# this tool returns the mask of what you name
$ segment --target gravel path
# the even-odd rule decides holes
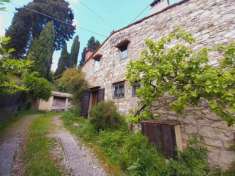
[[[78,140],[69,132],[63,127],[63,123],[59,117],[54,117],[53,122],[56,126],[56,128],[53,133],[55,134],[51,135],[56,138],[61,144],[63,148],[65,160],[65,164],[67,168],[71,171],[71,175],[76,176],[105,176],[107,175],[103,169],[94,155]]]
[[[21,151],[22,151],[25,140],[27,134],[27,130],[30,125],[32,121],[38,115],[34,115],[30,116],[27,116],[23,117],[15,123],[8,128],[0,137],[0,176],[4,176],[17,175],[17,176],[21,175],[20,171],[22,170],[19,166],[21,161],[20,160],[18,156],[20,156]],[[14,172],[19,172],[20,173],[16,173]]]

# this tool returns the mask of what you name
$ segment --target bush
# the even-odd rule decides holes
[[[85,79],[85,76],[80,69],[72,68],[70,68],[63,72],[62,76],[61,78],[57,80],[58,89],[61,91],[64,91],[69,92],[73,94],[73,103],[77,106],[75,107],[79,107],[80,101],[80,99],[85,90],[87,90],[88,86],[88,84]]]
[[[90,113],[90,121],[95,127],[99,132],[99,130],[112,129],[116,129],[124,124],[124,121],[122,117],[117,111],[117,109],[113,102],[109,101],[107,102],[101,102],[97,104],[97,105],[93,107]]]
[[[120,128],[116,130],[107,129],[99,132],[97,132],[97,128],[92,124],[91,124],[89,120],[76,117],[72,117],[71,111],[69,114],[67,112],[66,119],[64,118],[65,122],[76,135],[80,137],[85,141],[92,144],[95,148],[99,148],[100,153],[98,154],[104,156],[106,163],[110,166],[117,166],[124,173],[117,175],[140,176],[217,176],[222,175],[218,173],[222,173],[225,176],[231,176],[234,174],[233,170],[229,172],[224,173],[220,172],[210,172],[208,165],[207,158],[207,152],[204,147],[201,146],[199,141],[195,139],[191,140],[187,149],[182,152],[178,152],[178,157],[175,159],[171,159],[167,161],[165,157],[155,149],[155,147],[149,143],[146,137],[140,133],[135,134],[125,129]],[[70,121],[71,118],[72,123],[68,125],[66,121]],[[80,126],[74,126],[74,123],[78,123]],[[98,109],[96,109],[97,112],[102,112]],[[101,103],[107,105],[107,101],[106,103]]]
[[[26,74],[24,80],[26,87],[29,91],[29,93],[30,97],[34,100],[39,98],[40,99],[48,100],[51,95],[52,87],[49,81],[41,77],[39,77],[37,73],[32,73],[30,74]]]
[[[165,158],[160,154],[157,151],[148,141],[145,136],[144,136],[140,133],[135,134],[131,133],[125,138],[124,146],[120,149],[122,150],[121,155],[121,165],[122,169],[126,171],[127,175],[134,176],[161,176],[165,175],[166,171],[166,165]]]
[[[207,156],[207,152],[205,148],[201,146],[199,141],[195,138],[194,138],[190,140],[188,148],[183,151],[178,153],[178,159],[176,160],[171,160],[169,165],[169,169],[170,175],[183,176],[190,176],[188,175],[197,176],[204,176],[208,175],[209,171]]]
[[[118,130],[114,131],[103,131],[99,133],[99,138],[98,143],[101,147],[102,149],[108,157],[111,163],[119,165],[120,163],[121,158],[122,158],[121,154],[121,150],[120,149],[124,146],[125,140],[125,138],[129,135],[127,131],[121,131]]]

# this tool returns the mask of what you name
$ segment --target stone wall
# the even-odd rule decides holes
[[[207,104],[203,103],[198,107],[191,107],[186,109],[182,114],[178,114],[172,111],[166,104],[169,104],[169,98],[161,98],[160,101],[154,103],[153,108],[152,106],[152,111],[154,115],[159,116],[161,120],[177,120],[180,124],[183,148],[186,148],[188,139],[193,136],[200,136],[204,145],[208,150],[208,157],[211,167],[219,167],[224,169],[228,169],[230,167],[231,163],[235,161],[235,152],[231,149],[235,144],[235,127],[229,127],[226,122],[223,121],[212,112],[209,109]]]
[[[168,8],[156,14],[150,16],[113,33],[103,44],[96,54],[102,54],[100,70],[94,72],[94,60],[90,59],[83,67],[82,69],[91,88],[99,86],[105,89],[105,100],[111,100],[115,102],[120,112],[127,113],[136,107],[138,101],[136,97],[132,97],[131,88],[126,82],[125,97],[121,99],[113,99],[112,85],[113,83],[125,80],[126,67],[130,60],[136,59],[145,47],[144,41],[149,38],[156,40],[170,33],[175,27],[180,26],[192,34],[196,38],[196,42],[193,46],[193,49],[197,50],[205,46],[212,47],[218,44],[226,43],[235,40],[235,0],[184,0],[183,2]],[[191,109],[184,116],[181,127],[185,146],[189,135],[192,133],[197,133],[201,135],[205,138],[205,143],[209,150],[209,160],[212,165],[219,165],[224,168],[228,167],[231,162],[235,157],[229,149],[229,145],[234,141],[234,129],[228,126],[212,113],[210,113],[206,108],[198,110],[196,109]],[[128,49],[128,59],[120,60],[119,51],[115,46],[127,38],[130,42]],[[162,111],[166,118],[176,118],[177,116],[169,111]],[[217,57],[212,56],[212,61]]]

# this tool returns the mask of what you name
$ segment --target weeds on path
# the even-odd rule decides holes
[[[47,137],[48,131],[50,127],[51,117],[54,115],[50,113],[51,114],[46,114],[41,116],[34,121],[30,129],[29,130],[28,138],[25,150],[24,163],[25,161],[25,174],[23,175],[30,176],[58,176],[62,175],[59,170],[55,163],[51,158],[50,155],[50,151],[54,145],[54,141],[50,139]]]

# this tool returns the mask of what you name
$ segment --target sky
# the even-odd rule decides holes
[[[73,23],[77,26],[75,35],[78,35],[81,43],[79,60],[81,57],[81,53],[83,49],[86,45],[89,38],[93,36],[101,42],[103,42],[109,35],[113,31],[123,27],[131,23],[136,20],[148,15],[150,12],[150,8],[149,4],[154,0],[67,0],[70,4],[70,6],[74,13],[75,18]],[[0,12],[0,35],[4,35],[5,31],[9,26],[13,17],[15,12],[15,8],[24,6],[33,0],[12,0],[6,7],[6,12]],[[53,57],[53,61],[52,70],[54,71],[56,68],[60,54],[60,51],[55,51]],[[69,52],[72,42],[72,38],[68,43],[68,50]]]

